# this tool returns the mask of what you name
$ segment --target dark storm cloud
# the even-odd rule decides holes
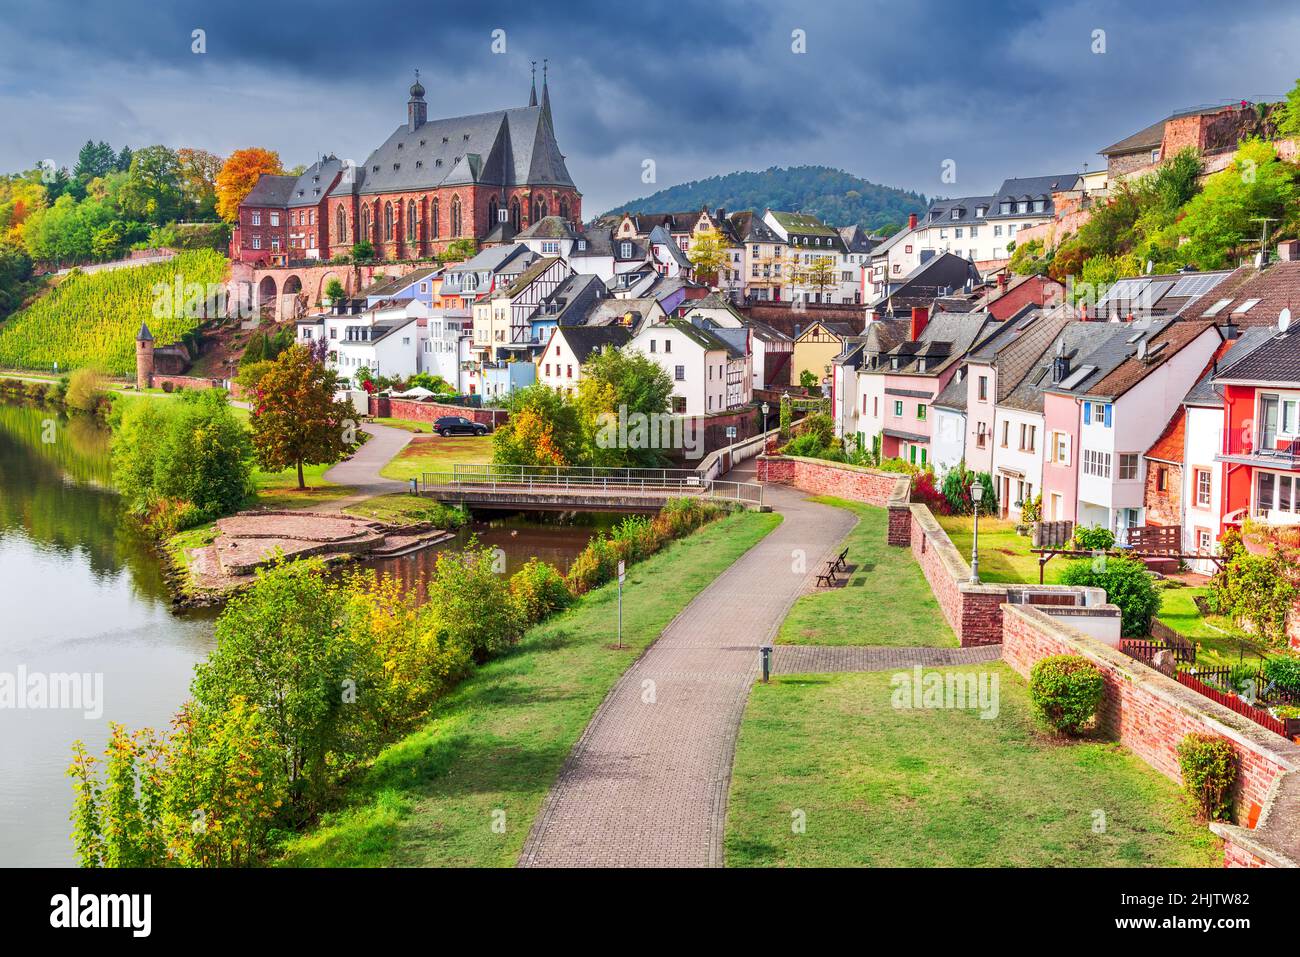
[[[266,4],[76,3],[56,0],[6,11],[0,26],[0,108],[13,135],[0,141],[0,168],[20,168],[46,156],[68,163],[87,136],[140,145],[153,140],[225,151],[253,143],[278,149],[288,164],[308,160],[324,149],[360,160],[401,120],[412,68],[420,67],[434,115],[487,110],[525,101],[531,60],[549,57],[558,136],[590,213],[663,186],[734,169],[810,163],[839,166],[876,181],[941,194],[990,191],[1004,176],[1062,172],[1101,162],[1094,152],[1175,109],[1200,103],[1283,92],[1293,84],[1300,19],[1294,11],[1254,0],[1232,4],[1155,2],[1138,9],[1127,3],[778,2],[774,0],[706,0],[696,3],[555,2],[362,4],[327,0],[299,8]],[[494,56],[489,47],[494,29],[506,31],[507,54]],[[207,54],[191,54],[191,30],[206,30]],[[656,162],[657,182],[640,181],[645,159]],[[939,180],[945,159],[956,164],[957,182]],[[1094,30],[1105,30],[1106,53],[1092,53]],[[792,31],[803,31],[807,53],[792,52]]]

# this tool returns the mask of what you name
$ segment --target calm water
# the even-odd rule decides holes
[[[91,690],[100,675],[99,716],[77,709],[0,707],[0,866],[45,866],[74,864],[69,834],[72,791],[65,774],[73,740],[82,739],[92,753],[101,753],[108,736],[108,721],[163,728],[186,697],[193,668],[212,648],[214,611],[173,614],[158,560],[148,541],[133,530],[109,484],[108,435],[81,417],[65,418],[49,410],[0,403],[0,680],[16,675],[89,674]],[[534,555],[565,568],[596,530],[619,519],[607,515],[558,518],[512,516],[477,523],[458,534],[458,544],[474,533],[482,544],[503,548],[509,571]],[[435,552],[426,552],[374,564],[418,590],[431,571]]]

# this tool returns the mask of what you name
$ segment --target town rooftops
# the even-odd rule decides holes
[[[1221,325],[1234,325],[1243,327],[1264,326],[1275,326],[1283,308],[1300,309],[1300,261],[1291,260],[1272,263],[1262,270],[1252,265],[1241,266],[1209,294],[1200,299],[1192,312],[1200,318],[1212,319]]]
[[[333,155],[328,155],[316,161],[297,177],[291,189],[288,205],[291,207],[316,205],[322,202],[335,183],[335,179],[344,168],[343,162]]]
[[[1061,381],[1067,380],[1078,367],[1078,359],[1092,348],[1098,334],[1098,324],[1079,321],[1068,321],[1038,357],[1034,364],[1015,386],[998,404],[1021,411],[1042,413],[1044,406],[1044,392],[1058,382],[1054,377],[1058,371],[1056,364],[1058,358],[1063,359]]]
[[[1204,302],[1232,274],[1231,270],[1216,271],[1147,275],[1117,280],[1097,302],[1094,310],[1096,317],[1124,318],[1130,315],[1164,316],[1195,315],[1198,304]]]
[[[757,214],[753,211],[741,211],[732,214],[728,217],[735,235],[739,241],[746,243],[780,243],[780,238],[763,220],[762,216]]]
[[[513,298],[523,292],[528,286],[556,264],[565,262],[559,257],[543,257],[532,263],[522,272],[502,291],[496,295]]]
[[[384,279],[380,281],[363,291],[362,296],[373,297],[387,298],[421,281],[427,280],[439,274],[442,270],[442,266],[432,266],[415,270],[398,277]]]
[[[1165,126],[1168,121],[1183,116],[1201,115],[1218,112],[1228,108],[1223,105],[1217,105],[1176,112],[1125,138],[1099,150],[1098,153],[1107,157],[1138,152],[1148,152],[1161,146],[1163,142]]]
[[[1136,329],[1137,323],[1119,323],[1117,332],[1112,334],[1101,347],[1082,361],[1084,365],[1117,357],[1122,357],[1099,376],[1089,376],[1070,389],[1068,377],[1063,384],[1064,388],[1052,388],[1052,392],[1069,392],[1077,395],[1114,400],[1119,398],[1214,325],[1211,321],[1177,321],[1153,320],[1150,330]]]
[[[1226,356],[1212,380],[1216,384],[1260,384],[1265,385],[1300,384],[1300,326],[1292,324],[1283,332],[1275,327],[1264,331],[1269,334],[1257,333],[1263,339],[1244,355],[1234,356],[1235,349]]]
[[[963,225],[981,222],[992,208],[995,198],[991,196],[973,196],[948,199],[937,199],[932,202],[921,224],[940,226],[947,224]]]
[[[791,235],[826,236],[842,241],[842,238],[836,229],[827,225],[811,214],[800,212],[792,212],[771,210],[767,213]]]
[[[578,235],[567,220],[555,215],[549,215],[542,218],[515,236],[516,240],[533,239],[576,239]]]
[[[286,175],[262,174],[252,189],[242,202],[240,206],[259,207],[287,207],[298,177]]]
[[[932,316],[916,341],[903,340],[888,351],[876,369],[866,370],[874,373],[936,376],[962,357],[985,332],[991,319],[985,313],[973,314],[941,314]]]
[[[451,274],[468,273],[491,273],[499,271],[503,265],[511,262],[520,256],[524,257],[523,262],[530,261],[537,255],[520,242],[508,245],[488,247],[480,251],[468,260],[456,265],[448,267],[447,272]]]
[[[1223,407],[1223,395],[1214,382],[1219,371],[1250,354],[1254,349],[1270,340],[1277,331],[1275,327],[1252,327],[1243,330],[1235,339],[1225,340],[1216,352],[1215,359],[1207,371],[1188,392],[1183,401],[1184,405],[1203,407]]]
[[[990,337],[990,344],[973,351],[969,361],[992,365],[997,369],[997,387],[996,402],[1003,402],[1039,362],[1046,349],[1055,342],[1071,318],[1069,307],[1058,307],[1052,310],[1030,307],[1019,315],[1002,323],[1007,331],[1000,335]]]

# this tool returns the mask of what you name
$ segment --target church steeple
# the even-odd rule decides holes
[[[548,64],[548,59],[543,59],[543,81],[541,105],[543,114],[549,118],[551,113],[549,93],[547,80]]]
[[[408,131],[413,132],[427,122],[427,105],[424,100],[425,89],[419,80],[419,70],[415,69],[415,81],[410,88],[410,98],[408,102]]]
[[[536,61],[531,61],[532,77],[529,102],[528,107],[534,107],[538,105],[535,77],[536,71]]]

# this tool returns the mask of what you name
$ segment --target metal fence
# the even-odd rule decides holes
[[[568,490],[588,492],[661,492],[739,502],[760,507],[764,497],[762,484],[705,479],[697,470],[662,468],[619,468],[497,465],[489,464],[457,464],[452,469],[422,473],[423,490],[454,488],[494,491],[545,491]]]

